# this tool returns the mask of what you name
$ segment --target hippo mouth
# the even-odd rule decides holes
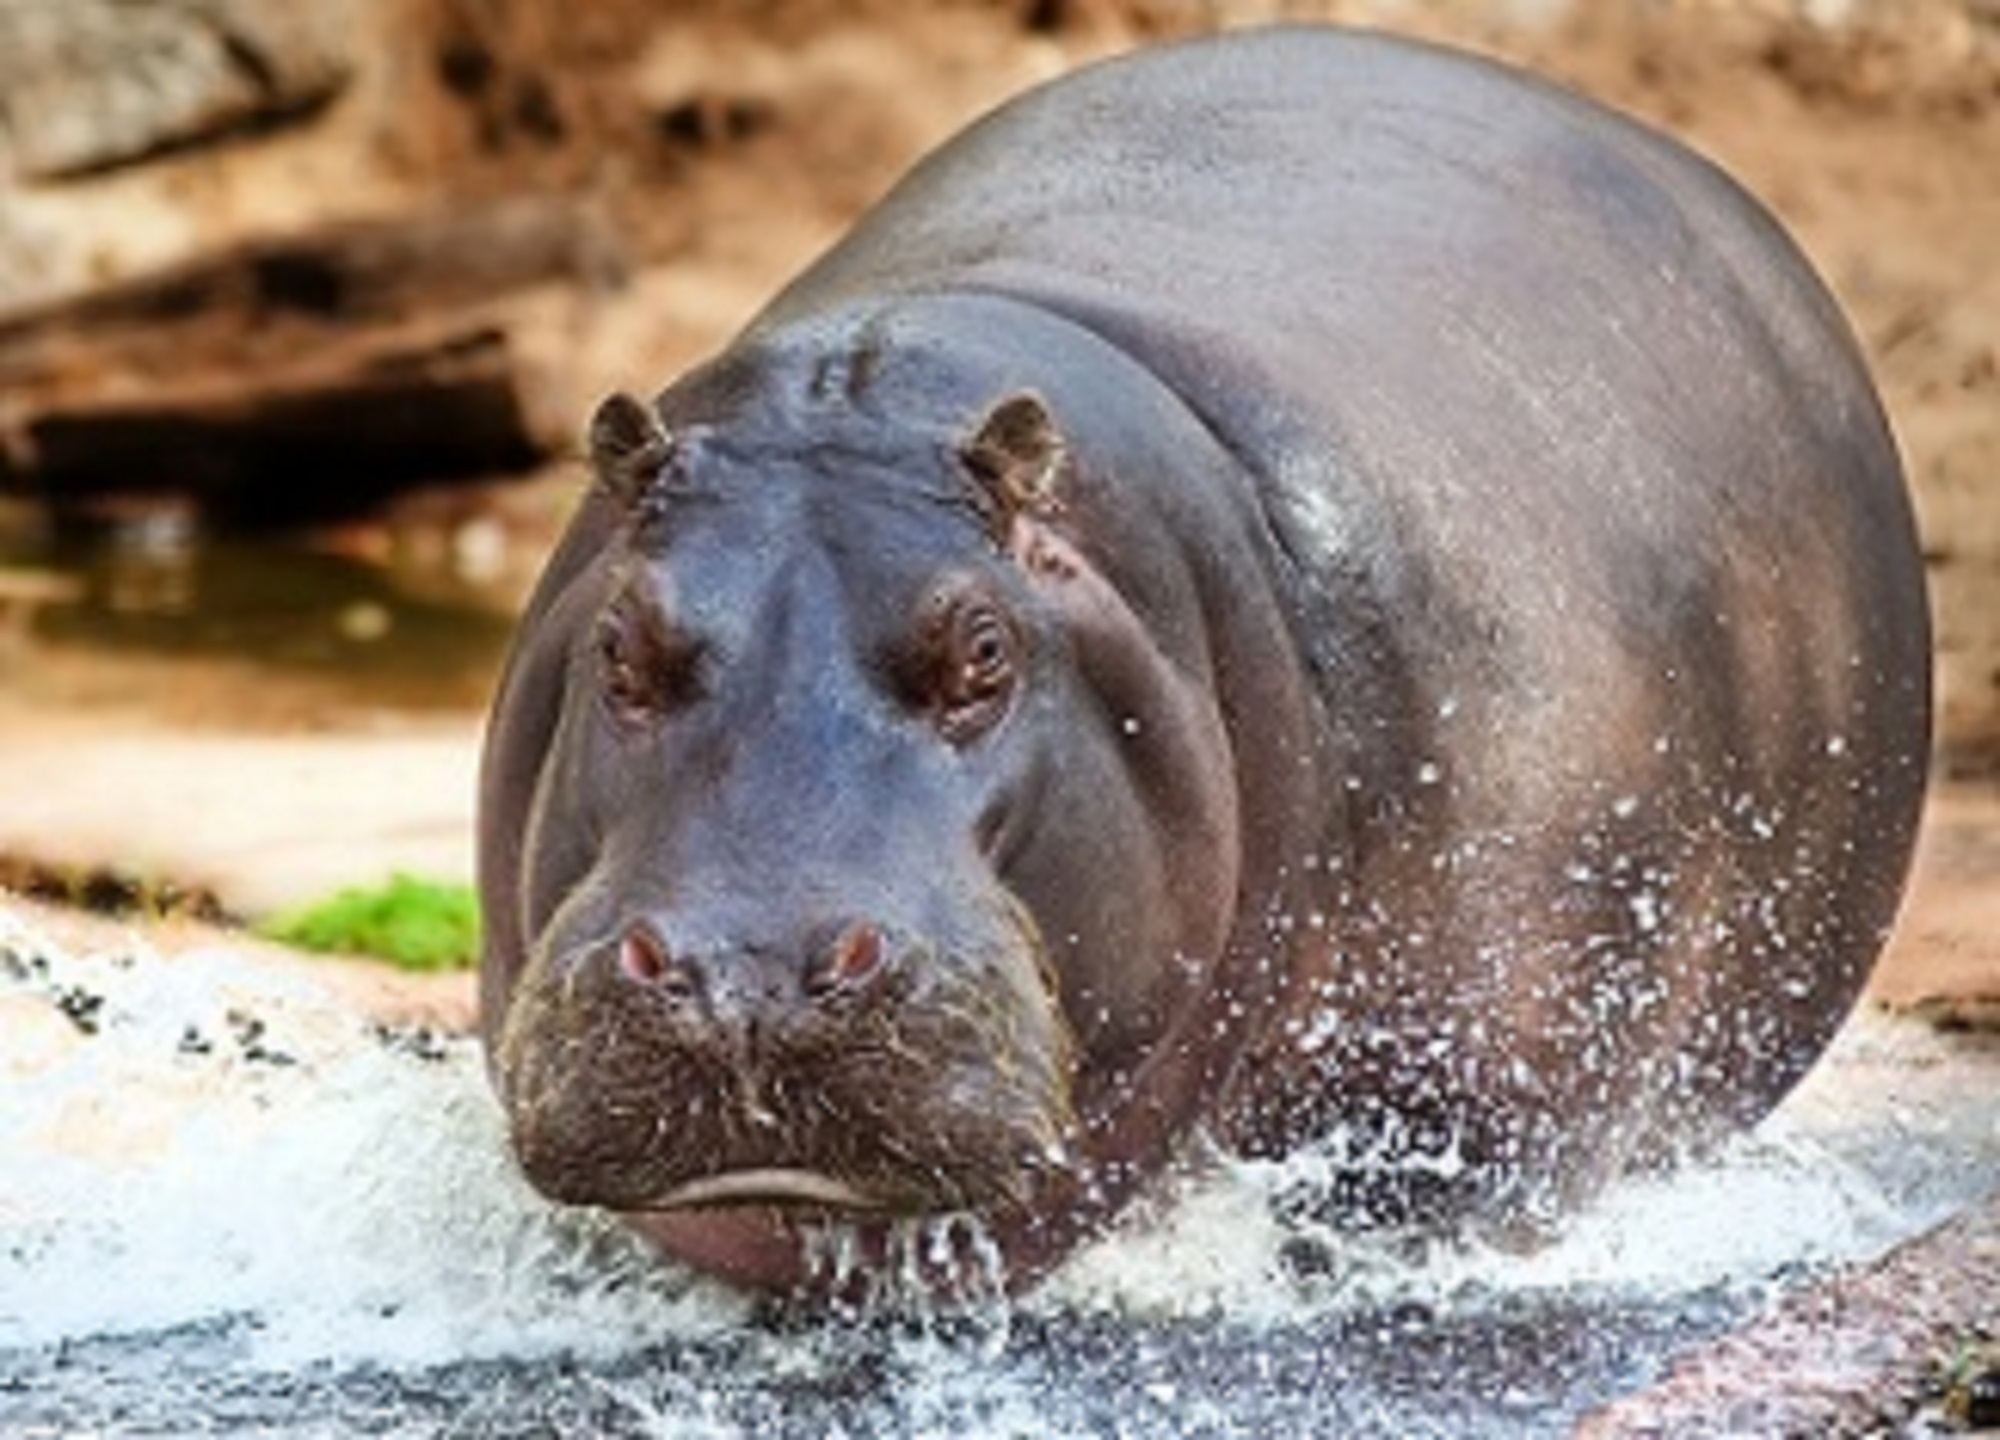
[[[887,1203],[845,1181],[818,1171],[785,1167],[759,1167],[702,1177],[679,1185],[644,1208],[659,1211],[692,1210],[755,1206],[771,1208],[864,1211],[883,1209]]]
[[[945,959],[913,949],[867,994],[732,1023],[638,983],[598,947],[579,961],[534,963],[513,997],[497,1047],[497,1073],[515,1156],[529,1181],[550,1199],[660,1217],[720,1217],[734,1210],[797,1218],[1012,1212],[1030,1206],[1054,1173],[1071,1167],[1078,1124],[1070,1091],[1070,1039],[1031,923],[1021,918],[987,949],[960,948]]]

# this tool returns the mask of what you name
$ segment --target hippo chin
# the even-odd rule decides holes
[[[844,1226],[865,1262],[897,1227],[964,1216],[1018,1284],[1095,1230],[1195,1135],[1246,1156],[1317,1147],[1333,1180],[1314,1205],[1350,1222],[1536,1229],[1616,1175],[1758,1118],[1802,1075],[1852,1005],[1894,914],[1920,809],[1928,742],[1928,633],[1920,562],[1897,456],[1851,337],[1809,268],[1763,212],[1706,162],[1606,110],[1493,64],[1379,36],[1287,28],[1170,47],[1088,69],[1004,107],[928,160],[719,355],[646,403],[613,396],[590,427],[595,482],[532,598],[493,712],[482,780],[483,1031],[520,1164],[548,1196],[621,1210],[672,1253],[763,1288],[810,1285],[813,1233]]]

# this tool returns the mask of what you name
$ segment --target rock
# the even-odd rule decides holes
[[[551,279],[616,284],[590,220],[559,200],[528,196],[380,221],[337,223],[216,248],[183,264],[0,319],[0,487],[71,508],[114,496],[167,491],[194,496],[214,513],[258,520],[320,518],[363,510],[403,484],[525,471],[547,455],[553,439],[538,422],[511,343],[486,304]]]
[[[1844,1435],[1901,1433],[1923,1403],[1925,1374],[2000,1316],[2000,1193],[1990,1199],[1870,1264],[1791,1294],[1771,1315],[1678,1361],[1658,1385],[1586,1415],[1575,1433],[1584,1440],[1661,1436]]]
[[[478,303],[542,281],[569,278],[600,286],[620,283],[622,261],[598,218],[565,197],[529,194],[366,220],[339,220],[212,245],[182,261],[51,303],[0,310],[0,383],[46,389],[111,370],[136,381],[185,375],[191,354],[230,351],[273,357],[297,352],[302,328],[394,324]]]
[[[44,411],[27,426],[34,486],[63,508],[158,489],[195,496],[212,512],[239,522],[292,522],[342,516],[378,504],[404,485],[526,470],[543,454],[528,425],[505,336],[490,329],[423,338],[400,347],[345,346],[274,373],[247,373],[157,389],[139,400],[104,399]]]
[[[30,179],[51,179],[112,168],[223,134],[277,123],[308,113],[340,90],[350,72],[348,7],[344,2],[276,6],[259,0],[162,0],[144,6],[105,0],[0,5],[0,118],[17,172]]]

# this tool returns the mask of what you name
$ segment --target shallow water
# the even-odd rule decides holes
[[[483,707],[522,598],[518,571],[535,561],[497,522],[477,518],[254,536],[206,533],[192,514],[158,505],[88,527],[61,527],[17,505],[0,504],[0,672],[14,700],[61,714],[136,702],[168,719],[277,724],[383,707],[408,714]],[[148,693],[147,676],[172,693]]]
[[[232,955],[65,957],[34,935],[0,933],[0,1433],[526,1434],[856,1436],[1536,1435],[1561,1432],[1580,1411],[1647,1380],[1673,1350],[1728,1326],[1820,1266],[1870,1255],[2000,1182],[2000,1124],[1991,1111],[2000,1047],[1877,1019],[1851,1027],[1824,1068],[1760,1134],[1714,1167],[1620,1190],[1540,1254],[1513,1258],[1453,1248],[1415,1257],[1281,1222],[1273,1199],[1299,1177],[1284,1166],[1212,1167],[1123,1231],[1080,1256],[1033,1298],[945,1317],[810,1322],[774,1314],[656,1259],[599,1216],[551,1209],[513,1176],[472,1044],[373,1028],[299,981],[282,981]]]

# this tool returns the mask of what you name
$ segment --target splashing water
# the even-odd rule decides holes
[[[803,1247],[808,1292],[832,1296],[835,1315],[846,1322],[916,1319],[931,1324],[944,1319],[955,1334],[981,1333],[1003,1347],[1010,1309],[1003,1252],[982,1219],[968,1212],[893,1220],[886,1229],[880,1254],[871,1254],[859,1228],[832,1219],[809,1224],[804,1232]]]
[[[810,1241],[811,1263],[861,1299],[837,1321],[778,1316],[658,1258],[605,1216],[549,1207],[514,1175],[474,1044],[372,1028],[312,988],[227,953],[74,957],[19,929],[0,929],[0,1431],[251,1429],[294,1436],[373,1430],[681,1436],[885,1434],[972,1436],[1550,1433],[1586,1407],[1648,1378],[1674,1348],[1713,1333],[1813,1268],[1874,1253],[2000,1182],[2000,1125],[1980,1102],[2000,1073],[1996,1049],[1877,1019],[1851,1026],[1827,1064],[1762,1130],[1710,1167],[1622,1186],[1533,1255],[1358,1240],[1317,1229],[1277,1202],[1310,1176],[1310,1161],[1250,1165],[1204,1155],[1115,1235],[1086,1248],[1027,1301],[1006,1302],[992,1239],[968,1216],[900,1226],[885,1264],[863,1268],[853,1233],[829,1224]],[[914,1302],[942,1275],[959,1302],[942,1314]]]
[[[487,1098],[473,1047],[372,1031],[303,984],[276,979],[224,954],[72,961],[0,933],[0,973],[14,972],[16,990],[4,1019],[10,1075],[0,1094],[0,1150],[7,1173],[0,1218],[8,1244],[0,1262],[0,1346],[38,1346],[93,1333],[162,1329],[221,1316],[250,1316],[253,1360],[274,1366],[320,1360],[421,1364],[471,1356],[599,1349],[661,1324],[729,1323],[724,1294],[652,1263],[650,1254],[602,1216],[548,1211],[509,1169],[499,1115]],[[35,991],[51,1002],[40,1026],[29,1026]],[[62,1035],[55,1010],[89,1017]]]

